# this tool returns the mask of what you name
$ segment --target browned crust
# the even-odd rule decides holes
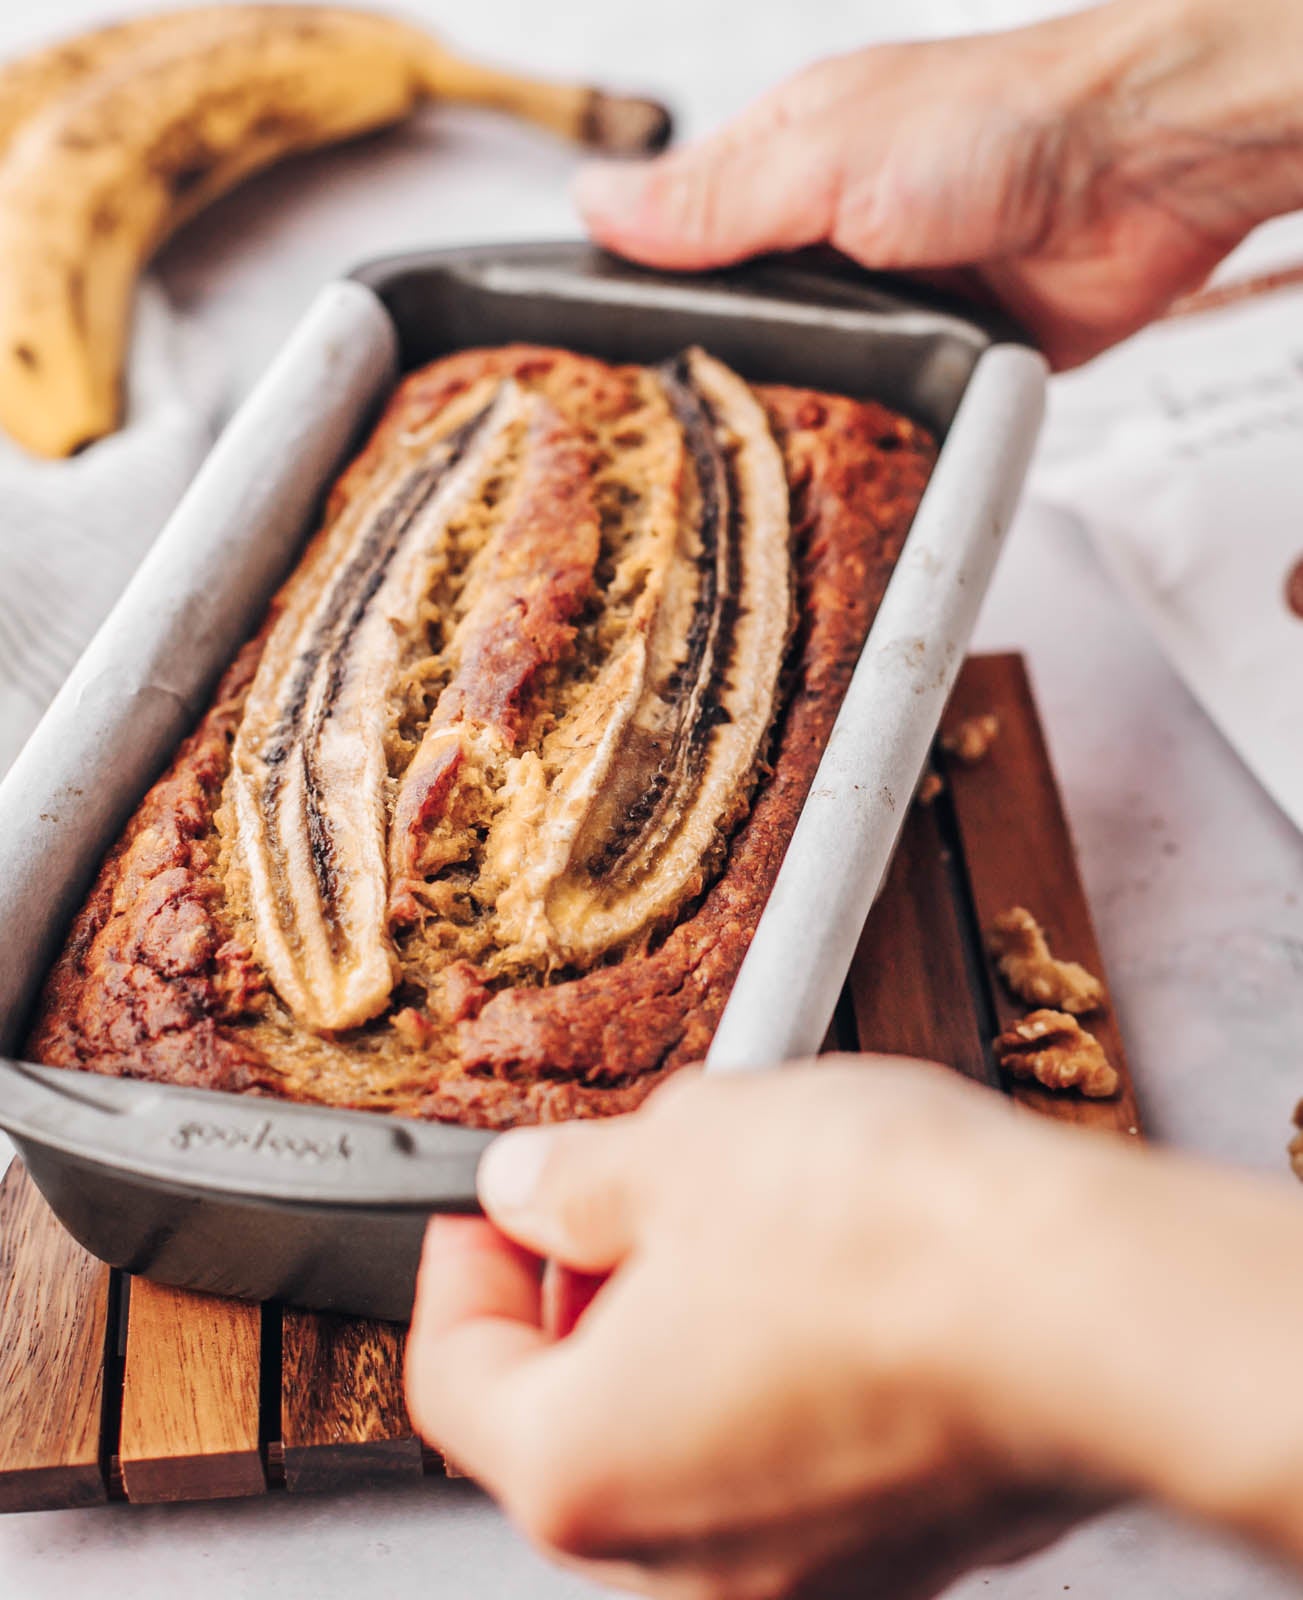
[[[774,881],[865,636],[907,532],[935,456],[930,440],[916,426],[876,405],[771,386],[757,390],[783,449],[793,500],[799,615],[786,707],[776,729],[769,769],[719,878],[701,902],[659,945],[565,983],[489,993],[468,977],[456,1019],[457,1065],[423,1067],[417,1050],[408,1086],[382,1102],[393,1112],[494,1126],[619,1112],[634,1107],[666,1074],[704,1055]],[[231,746],[260,648],[260,633],[226,674],[215,702],[111,853],[48,981],[27,1048],[31,1058],[57,1065],[248,1092],[284,1093],[284,1079],[251,1047],[243,1024],[262,986],[258,970],[224,930],[211,835]],[[629,372],[553,351],[517,346],[448,357],[405,380],[365,449],[331,493],[327,522],[365,481],[395,433],[415,428],[484,376],[516,375],[540,387],[566,415],[617,417],[629,400]]]
[[[243,648],[221,681],[212,706],[179,751],[169,771],[151,789],[107,859],[48,980],[25,1052],[35,1061],[110,1074],[156,1078],[194,1086],[252,1090],[266,1079],[265,1063],[229,1023],[240,1016],[264,983],[248,952],[228,938],[220,917],[221,886],[208,840],[246,696],[261,650],[261,635]]]

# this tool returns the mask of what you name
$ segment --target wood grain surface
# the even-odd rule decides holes
[[[951,848],[943,834],[941,803],[914,804],[907,819],[886,884],[868,920],[851,966],[848,985],[859,1049],[939,1061],[982,1083],[994,1082],[980,996],[974,984],[975,964],[965,945],[961,906],[956,903],[957,878]]]
[[[266,1488],[259,1433],[261,1309],[256,1305],[199,1294],[135,1278],[131,1280],[119,1450],[123,1482],[128,1500],[146,1502],[226,1498],[261,1493]]]
[[[82,1250],[55,1219],[19,1161],[14,1161],[0,1183],[0,1511],[88,1505],[104,1501],[107,1493],[101,1458],[103,1377],[110,1270]]]
[[[281,1427],[286,1488],[293,1492],[324,1490],[365,1482],[421,1476],[423,1469],[421,1444],[408,1418],[401,1385],[404,1329],[388,1322],[286,1309],[283,1316],[281,1370]]]
[[[404,1330],[387,1323],[232,1302],[131,1279],[125,1330],[117,1325],[116,1276],[86,1255],[59,1227],[18,1165],[0,1185],[0,1511],[86,1504],[121,1492],[134,1501],[193,1500],[262,1493],[270,1481],[297,1493],[442,1471],[442,1463],[414,1437],[404,1406],[401,1371]],[[941,760],[945,788],[931,806],[913,805],[885,888],[864,931],[826,1048],[862,1049],[936,1058],[981,1081],[999,1085],[990,1040],[1028,1009],[1005,992],[983,949],[982,929],[1010,905],[1024,904],[1045,926],[1054,950],[1106,978],[1056,782],[1020,657],[974,657],[964,669],[946,721],[994,710],[1002,730],[985,758],[972,766]],[[1059,1119],[1135,1137],[1141,1124],[1116,1019],[1110,1010],[1088,1019],[1123,1078],[1123,1092],[1113,1101],[1090,1101],[1021,1084],[1006,1086],[1022,1104]],[[120,1461],[121,1485],[108,1469]]]
[[[944,767],[949,797],[956,820],[977,921],[984,937],[997,915],[1014,906],[1025,906],[1045,929],[1052,952],[1060,958],[1077,961],[1107,980],[1064,809],[1022,656],[1008,654],[973,657],[966,663],[942,727],[992,710],[1000,718],[1000,732],[984,759],[970,766],[951,760]],[[1081,1020],[1099,1039],[1121,1078],[1120,1094],[1110,1100],[1087,1100],[1073,1093],[1055,1093],[1021,1081],[1007,1086],[1018,1102],[1063,1121],[1138,1138],[1142,1122],[1115,1012],[1111,1006]],[[1006,1029],[1031,1009],[1009,994],[983,950],[999,1029]]]

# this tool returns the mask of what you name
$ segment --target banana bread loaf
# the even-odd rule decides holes
[[[629,1109],[674,1068],[703,1056],[774,880],[840,702],[932,465],[932,443],[917,426],[875,404],[782,387],[751,387],[699,349],[657,368],[617,367],[557,350],[517,346],[458,353],[409,376],[330,497],[321,529],[220,685],[212,705],[112,850],[50,976],[27,1047],[32,1060],[86,1070],[493,1126]]]

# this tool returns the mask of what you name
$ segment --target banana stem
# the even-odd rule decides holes
[[[672,130],[670,112],[657,101],[609,94],[594,88],[532,77],[474,62],[431,43],[424,52],[419,80],[425,93],[435,99],[477,105],[519,116],[569,139],[611,155],[647,155],[666,145]]]

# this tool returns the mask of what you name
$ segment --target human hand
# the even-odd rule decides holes
[[[408,1349],[408,1401],[417,1428],[498,1496],[544,1550],[604,1582],[673,1600],[756,1600],[773,1596],[930,1596],[967,1565],[1017,1554],[1121,1493],[1143,1492],[1257,1538],[1303,1563],[1303,1401],[1296,1375],[1303,1330],[1303,1211],[1293,1187],[1227,1173],[1045,1121],[934,1067],[864,1056],[723,1081],[683,1074],[631,1117],[513,1131],[491,1146],[479,1183],[490,1221],[437,1218],[430,1228]],[[548,1324],[540,1258],[604,1280],[573,1326]]]
[[[719,266],[758,253],[829,242],[866,267],[924,273],[1001,305],[1035,337],[1056,367],[1074,366],[1140,328],[1193,287],[1261,220],[1303,204],[1303,9],[1293,0],[1117,0],[1109,6],[1004,34],[873,48],[821,62],[780,86],[715,135],[644,164],[596,164],[581,173],[576,195],[585,223],[598,242],[639,261],[679,270]]]
[[[418,1427],[501,1499],[541,1546],[600,1580],[659,1596],[930,1595],[971,1564],[1024,1552],[1101,1502],[1110,1486],[1081,1461],[1052,1449],[1015,1413],[983,1417],[971,1368],[1017,1310],[1000,1293],[1039,1260],[1069,1247],[1081,1199],[1054,1130],[1023,1123],[1004,1102],[936,1069],[880,1059],[723,1081],[682,1077],[632,1117],[506,1134],[482,1168],[482,1199],[511,1244],[486,1222],[436,1218],[430,1230],[409,1348],[409,1404]],[[610,1275],[567,1338],[554,1339],[545,1325],[538,1256],[586,1273]]]

